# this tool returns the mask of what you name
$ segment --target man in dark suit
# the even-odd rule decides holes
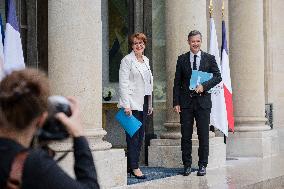
[[[198,160],[199,169],[197,173],[198,176],[204,176],[206,173],[206,167],[208,163],[209,147],[209,132],[210,114],[212,105],[211,98],[211,94],[207,92],[222,80],[220,72],[214,56],[211,55],[200,50],[202,40],[202,36],[200,32],[195,29],[188,34],[188,42],[190,49],[190,51],[179,56],[177,61],[173,92],[173,101],[174,111],[180,114],[181,132],[182,136],[181,141],[182,159],[184,167],[184,176],[188,176],[191,172],[191,168],[192,158],[191,154],[192,150],[192,138],[194,119],[196,120],[197,131],[199,142],[199,147],[198,151],[199,161]],[[213,73],[213,77],[209,80],[198,85],[195,90],[190,90],[189,86],[192,70],[197,70],[210,73]]]

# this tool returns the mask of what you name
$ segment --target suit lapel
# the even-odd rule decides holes
[[[185,67],[189,74],[191,72],[189,71],[193,68],[191,68],[190,57],[190,50],[188,53],[187,51],[184,62]]]
[[[205,56],[203,51],[201,51],[201,58],[199,68],[200,71],[204,71],[206,62],[206,56]]]

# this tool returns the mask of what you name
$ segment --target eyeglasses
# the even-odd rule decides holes
[[[133,43],[133,45],[144,45],[144,42],[142,41],[138,42]]]

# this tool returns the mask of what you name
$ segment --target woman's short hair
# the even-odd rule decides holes
[[[129,45],[132,46],[134,41],[134,38],[137,38],[138,40],[142,40],[146,46],[147,40],[147,38],[145,34],[143,33],[134,33],[136,34],[131,34],[133,35],[129,36]]]
[[[7,125],[12,127],[15,129],[22,130],[28,127],[28,126],[35,118],[39,116],[45,111],[47,111],[47,99],[50,93],[49,90],[49,83],[47,78],[45,74],[35,69],[30,68],[22,70],[13,72],[2,80],[0,84],[0,127],[4,125],[3,123],[7,123]]]

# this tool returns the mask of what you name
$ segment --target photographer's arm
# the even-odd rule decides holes
[[[45,151],[41,150],[36,150],[32,152],[29,156],[25,165],[23,183],[23,188],[53,189],[61,189],[65,188],[72,189],[100,189],[97,179],[96,172],[92,157],[87,141],[84,137],[75,137],[74,140],[74,151],[75,163],[74,167],[75,171],[76,179],[71,178],[67,173],[62,170],[59,166]]]
[[[97,180],[96,170],[94,164],[93,158],[90,150],[88,144],[87,140],[83,136],[83,128],[80,117],[80,114],[78,102],[75,98],[71,97],[67,98],[70,102],[72,113],[71,117],[67,117],[64,113],[58,113],[56,116],[65,126],[68,131],[73,138],[74,140],[74,154],[75,162],[74,169],[77,180],[78,181],[83,184],[90,187],[87,188],[99,188],[99,186]],[[65,187],[68,188],[70,187]]]
[[[87,188],[100,188],[97,180],[97,176],[93,158],[87,141],[85,137],[78,137],[74,138],[74,154],[75,162],[74,169],[77,180],[81,183],[89,187],[85,187]]]

